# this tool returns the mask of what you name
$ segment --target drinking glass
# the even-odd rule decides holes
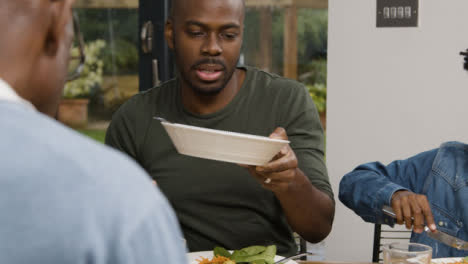
[[[384,264],[430,264],[432,255],[432,248],[429,246],[417,243],[396,242],[389,244],[383,246],[383,252]]]

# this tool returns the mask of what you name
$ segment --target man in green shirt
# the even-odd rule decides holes
[[[190,251],[212,250],[215,246],[236,249],[252,245],[277,245],[279,255],[292,255],[298,252],[292,234],[293,230],[310,242],[318,242],[324,239],[331,230],[334,213],[334,200],[323,158],[324,146],[323,132],[315,105],[302,84],[250,67],[237,67],[243,36],[245,6],[243,0],[175,0],[173,4],[173,10],[166,24],[166,37],[169,47],[173,50],[179,73],[177,78],[133,97],[121,107],[114,116],[106,137],[106,143],[127,153],[140,163],[156,181],[175,209]],[[279,152],[271,162],[264,166],[253,167],[191,157],[178,154],[164,129],[154,116],[159,116],[174,122],[216,129],[267,136],[290,140],[291,144]]]

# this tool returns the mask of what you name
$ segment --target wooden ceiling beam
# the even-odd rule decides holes
[[[304,8],[323,9],[327,9],[328,7],[328,0],[294,0],[294,3],[297,8]]]
[[[328,0],[245,0],[246,2],[246,6],[249,7],[284,7],[295,6],[298,8],[305,8],[324,9],[328,8]]]
[[[137,9],[139,5],[139,1],[137,0],[77,0],[73,6],[75,8],[120,8]]]
[[[328,0],[246,0],[246,7],[285,7],[294,6],[294,5],[298,8],[305,8],[324,9],[328,8]],[[74,7],[79,8],[138,8],[139,4],[139,0],[77,0]]]
[[[246,6],[249,7],[281,7],[288,6],[292,5],[293,1],[294,0],[245,0]]]

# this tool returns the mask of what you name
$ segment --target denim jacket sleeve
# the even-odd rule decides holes
[[[432,164],[437,153],[437,149],[425,152],[404,160],[400,160],[394,161],[386,166],[379,162],[374,162],[360,165],[351,172],[345,175],[341,180],[339,188],[339,197],[340,201],[366,221],[374,223],[383,223],[393,225],[395,220],[383,214],[381,209],[383,205],[390,205],[392,195],[399,190],[409,190],[416,193],[421,193],[426,178],[429,174],[431,170]]]

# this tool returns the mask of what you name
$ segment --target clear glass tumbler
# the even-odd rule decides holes
[[[383,246],[383,252],[384,264],[430,264],[432,256],[432,248],[426,245],[415,243],[396,242],[389,244]]]

